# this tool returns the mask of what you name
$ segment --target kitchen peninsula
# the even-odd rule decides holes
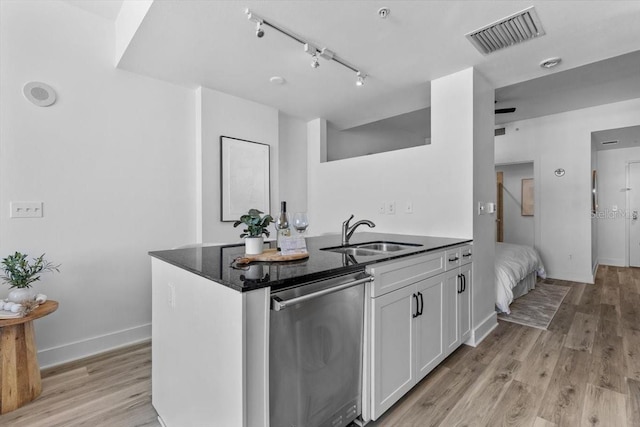
[[[355,233],[349,246],[370,242],[394,242],[408,245],[404,250],[364,255],[337,253],[325,249],[340,246],[340,235],[329,235],[307,238],[308,259],[283,263],[258,263],[237,267],[233,261],[244,254],[244,245],[205,246],[152,252],[153,306],[153,371],[152,382],[153,404],[166,427],[211,425],[230,426],[269,426],[269,336],[271,292],[349,274],[370,273],[376,280],[366,286],[364,341],[364,358],[370,360],[370,343],[380,343],[379,329],[375,334],[375,302],[399,293],[398,288],[408,289],[419,281],[429,284],[449,270],[454,278],[453,296],[461,294],[460,267],[464,260],[471,261],[470,239],[463,239],[372,233]],[[376,405],[375,400],[384,390],[375,391],[370,378],[376,376],[375,366],[365,360],[363,380],[363,417],[368,420],[371,414],[377,416],[396,400],[396,396],[385,397],[382,405]],[[439,287],[431,286],[440,292],[440,311],[430,309],[435,298],[425,290],[427,311],[425,319],[433,319],[434,313],[443,317],[446,284],[442,278]],[[447,356],[446,324],[440,324],[440,351],[428,360],[433,367]],[[398,271],[410,271],[411,279],[399,286]],[[455,326],[458,346],[461,340],[456,319]],[[413,384],[404,386],[409,389],[416,383],[415,374],[410,373]],[[423,298],[419,315],[424,313],[425,302]],[[408,305],[414,304],[409,296]]]

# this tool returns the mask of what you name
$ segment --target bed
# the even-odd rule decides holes
[[[534,290],[537,277],[546,278],[546,274],[541,260],[537,252],[533,247],[506,243],[496,243],[495,271],[496,279],[496,306],[499,312],[510,314],[509,305],[517,298],[528,293],[532,288]]]

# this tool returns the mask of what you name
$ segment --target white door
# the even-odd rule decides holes
[[[445,298],[443,318],[444,338],[445,343],[444,347],[445,351],[445,355],[448,355],[458,347],[460,342],[460,334],[458,307],[458,294],[461,294],[463,284],[460,273],[460,269],[456,268],[445,273],[444,282],[445,280]]]
[[[415,385],[414,350],[415,341],[414,318],[417,314],[419,306],[415,285],[410,285],[376,298],[372,298],[373,326],[372,380],[373,384],[372,397],[372,419],[376,419],[389,408]]]
[[[629,185],[628,198],[629,196],[628,210],[627,214],[630,218],[629,239],[629,254],[630,266],[635,267],[640,267],[640,163],[629,163]]]
[[[444,358],[443,320],[444,310],[444,275],[439,275],[435,277],[423,280],[417,283],[417,293],[419,301],[419,314],[416,318],[416,366],[418,371],[416,377],[416,381],[420,381],[425,376]]]
[[[466,264],[461,267],[461,274],[463,280],[462,291],[458,295],[458,301],[460,336],[461,343],[463,343],[471,336],[471,296],[472,264]]]

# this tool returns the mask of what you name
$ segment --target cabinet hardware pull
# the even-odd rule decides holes
[[[463,287],[462,292],[465,292],[466,290],[466,275],[464,274],[460,275],[462,276],[463,282]]]
[[[460,274],[459,273],[457,277],[458,279],[458,287],[457,292],[458,294],[462,293],[462,275]]]
[[[449,258],[448,261],[450,262],[454,262],[459,260],[459,257],[457,255],[453,258]]]
[[[471,257],[472,255],[472,253],[470,252],[466,254],[461,255],[466,258],[467,257]]]
[[[420,292],[418,292],[418,294],[420,298],[420,307],[418,315],[421,316],[423,313],[424,303],[423,298],[423,294]]]
[[[419,304],[418,297],[414,292],[413,297],[414,299],[415,297],[416,305],[416,312],[412,314],[413,319],[414,318],[418,317],[420,313],[419,312]]]

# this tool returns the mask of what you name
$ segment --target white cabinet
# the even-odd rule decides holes
[[[471,292],[472,270],[472,245],[466,245],[458,248],[446,251],[445,260],[447,270],[445,282],[445,305],[446,309],[444,319],[445,352],[447,356],[463,343],[468,340],[471,334]]]
[[[373,327],[372,346],[373,370],[372,374],[373,418],[376,418],[389,408],[439,363],[444,358],[442,320],[444,302],[442,274],[404,287],[397,290],[372,299]]]
[[[448,271],[445,275],[445,305],[446,309],[443,320],[444,338],[445,342],[444,345],[446,354],[450,354],[461,344],[459,316],[460,318],[458,300],[461,287],[461,280],[458,267],[456,269]]]
[[[464,343],[471,337],[471,295],[472,273],[472,264],[469,263],[460,267],[460,274],[462,282],[462,287],[458,296],[458,311],[460,343]]]
[[[415,331],[416,327],[413,316],[416,309],[415,299],[416,289],[415,285],[405,287],[372,300],[373,324],[372,378],[373,414],[374,420],[413,387],[416,382],[414,365]]]
[[[469,338],[471,330],[471,245],[448,250],[375,265],[367,269],[375,277],[371,293],[371,373],[371,418],[375,420],[379,417],[459,346]]]

